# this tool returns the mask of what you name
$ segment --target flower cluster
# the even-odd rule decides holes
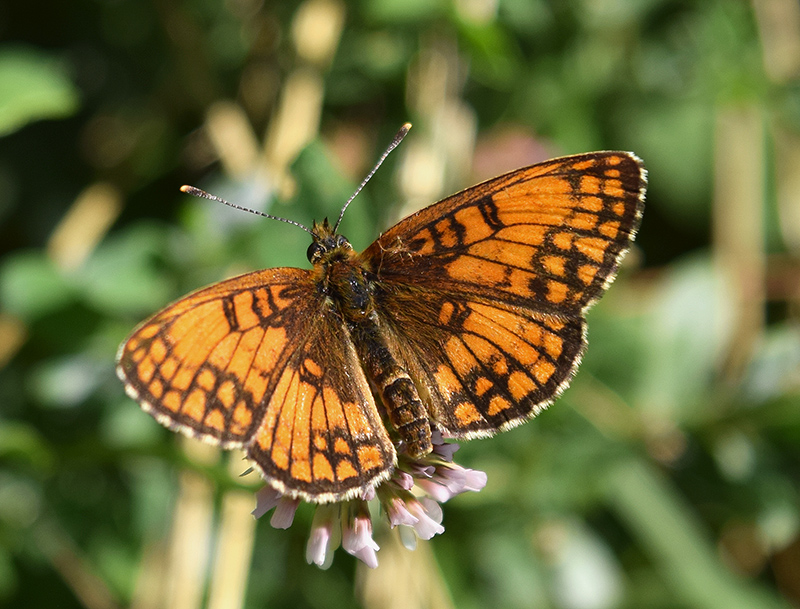
[[[407,548],[414,549],[417,538],[428,539],[443,532],[441,503],[465,491],[479,491],[486,485],[487,477],[484,472],[465,468],[453,462],[453,455],[459,448],[458,444],[444,442],[440,432],[433,432],[433,451],[424,457],[412,458],[399,447],[398,465],[389,479],[367,490],[360,498],[338,503],[323,504],[316,507],[306,553],[306,560],[323,568],[331,566],[334,550],[340,546],[372,568],[378,566],[377,553],[379,547],[373,538],[370,503],[378,503],[392,528],[399,526],[401,540]],[[274,508],[270,522],[273,527],[286,529],[291,525],[300,500],[284,496],[268,485],[256,494],[257,504],[253,513],[257,518]]]

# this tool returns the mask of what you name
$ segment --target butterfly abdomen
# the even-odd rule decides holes
[[[414,456],[421,456],[429,453],[432,449],[431,430],[427,412],[420,398],[415,385],[408,373],[400,364],[386,343],[385,335],[378,325],[377,316],[371,315],[368,319],[356,325],[352,330],[352,336],[359,354],[359,358],[370,380],[380,394],[386,413],[392,426],[406,444],[408,453]]]

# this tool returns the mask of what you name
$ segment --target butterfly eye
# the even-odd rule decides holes
[[[335,237],[335,241],[334,243],[336,248],[349,245],[349,243],[346,238],[342,235],[337,234]]]
[[[308,247],[307,252],[307,258],[311,263],[315,263],[321,257],[325,250],[325,248],[319,243],[315,241]]]

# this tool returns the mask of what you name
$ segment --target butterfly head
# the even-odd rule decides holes
[[[313,240],[307,251],[307,257],[310,262],[315,265],[328,262],[340,257],[349,256],[353,250],[352,246],[344,236],[336,232],[335,228],[331,226],[327,218],[321,223],[314,222],[311,231]]]

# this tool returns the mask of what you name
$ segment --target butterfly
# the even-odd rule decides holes
[[[400,221],[359,254],[328,220],[313,224],[307,255],[312,269],[277,268],[248,273],[192,292],[139,325],[119,349],[117,369],[129,395],[164,426],[226,448],[241,448],[270,485],[283,494],[317,503],[349,500],[391,476],[400,450],[419,457],[432,451],[432,428],[451,438],[482,438],[521,424],[545,408],[569,385],[586,347],[586,311],[607,289],[640,224],[647,173],[638,157],[628,152],[596,152],[559,158],[513,171],[454,194]]]

